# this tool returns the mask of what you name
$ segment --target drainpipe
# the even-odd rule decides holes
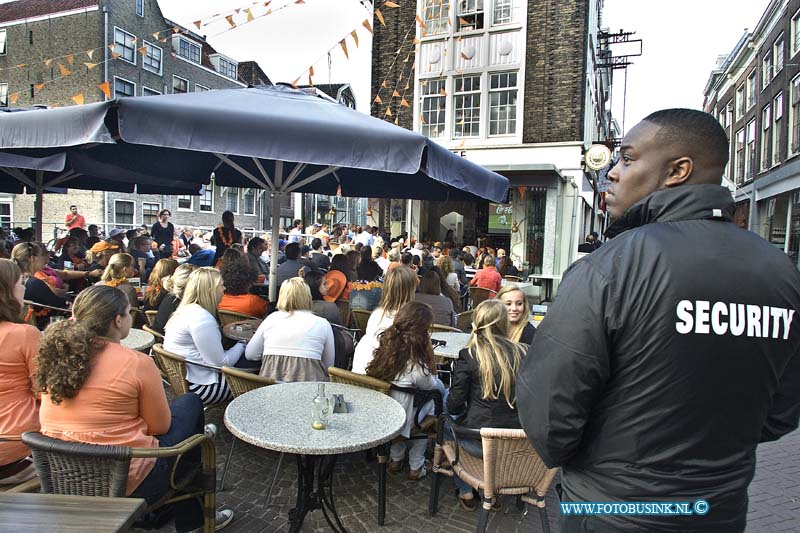
[[[575,236],[577,217],[577,211],[579,196],[579,189],[575,181],[574,177],[571,177],[569,181],[573,188],[573,204],[570,236],[569,253],[569,263],[571,264],[576,250],[575,243]]]
[[[103,82],[108,82],[108,59],[109,53],[108,44],[108,19],[109,15],[108,10],[108,2],[104,0],[103,5],[104,29],[104,77]],[[103,230],[108,237],[108,225],[109,221],[108,212],[108,192],[104,191],[103,201],[104,223]]]

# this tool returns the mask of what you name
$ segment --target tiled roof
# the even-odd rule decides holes
[[[98,7],[98,0],[18,0],[18,1],[0,4],[0,23],[13,21],[54,14],[79,9]]]

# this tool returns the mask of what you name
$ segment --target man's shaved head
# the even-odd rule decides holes
[[[716,168],[720,169],[720,176],[729,158],[729,142],[725,131],[717,120],[712,115],[698,110],[675,108],[657,111],[648,116],[643,120],[660,127],[656,137],[658,141],[672,147],[683,156],[691,157],[695,161],[695,165],[707,169]]]

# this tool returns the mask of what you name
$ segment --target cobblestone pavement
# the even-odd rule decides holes
[[[409,481],[404,475],[387,475],[387,499],[385,527],[377,525],[377,464],[367,461],[364,452],[342,456],[336,466],[334,481],[337,509],[344,526],[351,532],[470,532],[475,530],[478,512],[466,513],[458,505],[451,480],[444,480],[441,486],[439,511],[435,517],[427,516],[430,476],[418,482]],[[224,490],[218,493],[218,504],[230,506],[236,511],[236,520],[225,530],[232,533],[288,531],[287,513],[294,505],[296,470],[294,458],[288,455],[283,462],[270,507],[265,509],[265,496],[275,470],[278,454],[238,441],[233,455]],[[800,531],[800,430],[777,442],[764,444],[759,447],[757,472],[750,488],[750,503],[747,532],[762,533]],[[502,498],[503,509],[491,514],[488,532],[540,532],[542,528],[538,511],[532,507],[524,514],[514,506],[514,499]],[[220,474],[233,438],[222,423],[222,409],[214,408],[207,414],[208,422],[215,422],[220,429],[216,439]],[[546,500],[551,531],[558,533],[560,514],[555,490],[551,488]],[[307,515],[302,532],[324,532],[329,531],[321,511],[314,511]]]

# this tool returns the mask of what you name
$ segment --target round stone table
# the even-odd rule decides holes
[[[326,520],[333,531],[345,531],[337,514],[333,497],[332,476],[337,454],[355,452],[376,447],[389,441],[400,433],[405,424],[405,410],[392,398],[376,391],[355,386],[335,383],[326,383],[326,394],[342,394],[350,412],[331,414],[329,426],[323,430],[312,429],[312,401],[317,392],[318,382],[296,382],[263,387],[239,396],[230,403],[225,411],[224,422],[233,435],[250,444],[267,449],[297,455],[297,496],[295,508],[290,511],[290,532],[299,531],[306,514],[315,509],[322,509]],[[382,522],[380,503],[383,499],[379,493],[379,522]]]
[[[232,340],[239,341],[249,342],[262,322],[262,319],[248,319],[229,323],[223,326],[222,329],[222,335]]]
[[[434,346],[434,354],[437,356],[444,357],[450,359],[458,359],[458,356],[461,349],[465,348],[471,335],[467,333],[451,332],[434,332],[430,334],[432,340],[441,340],[446,342],[446,346]]]
[[[124,346],[133,350],[144,352],[150,349],[155,343],[155,337],[150,333],[140,329],[131,328],[127,337],[121,340],[120,343]]]

